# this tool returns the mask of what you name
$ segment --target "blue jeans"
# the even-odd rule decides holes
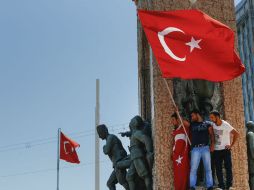
[[[202,158],[206,176],[206,187],[208,188],[213,186],[213,180],[211,166],[211,159],[210,150],[209,146],[205,146],[201,147],[197,147],[192,149],[191,154],[191,162],[190,181],[190,187],[196,187],[197,177],[197,172],[198,168],[201,158]]]

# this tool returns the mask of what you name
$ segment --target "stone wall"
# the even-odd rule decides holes
[[[173,111],[173,106],[166,88],[161,76],[161,74],[157,64],[153,56],[149,54],[149,46],[147,46],[147,41],[138,21],[138,34],[139,70],[139,75],[140,81],[146,81],[140,86],[141,105],[141,112],[144,117],[148,119],[152,118],[154,126],[153,130],[153,134],[155,150],[154,185],[154,189],[159,190],[173,190],[173,175],[171,158],[172,142],[171,134],[172,130],[170,122],[170,116]],[[247,154],[245,142],[245,133],[244,122],[243,103],[241,83],[241,78],[237,78],[237,79],[221,84],[221,90],[225,119],[229,121],[241,134],[241,138],[235,146],[233,150],[233,161],[234,187],[238,190],[248,190],[248,179],[247,158]],[[229,26],[235,30],[235,20],[233,0],[198,0],[195,6],[199,9]],[[155,10],[169,10],[186,9],[190,8],[189,0],[139,0],[137,8]],[[173,84],[171,80],[167,80],[168,83],[173,93]]]

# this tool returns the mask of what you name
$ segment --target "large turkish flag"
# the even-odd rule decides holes
[[[200,11],[196,10],[159,11],[149,11],[139,10],[138,14],[143,27],[149,42],[162,72],[163,77],[168,78],[197,79],[203,79],[216,82],[230,80],[242,74],[246,69],[235,52],[234,41],[234,33],[230,28]]]
[[[75,163],[80,163],[78,156],[75,149],[80,146],[79,144],[66,136],[61,132],[60,141],[60,159],[64,160],[68,162]]]

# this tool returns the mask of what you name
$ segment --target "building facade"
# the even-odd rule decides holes
[[[251,120],[254,121],[254,85],[254,0],[243,0],[237,5],[236,10],[237,31],[238,37],[238,45],[240,56],[246,68],[246,71],[242,79],[243,94],[244,100],[245,120],[246,122]]]

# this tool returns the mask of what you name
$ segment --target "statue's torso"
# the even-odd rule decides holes
[[[140,158],[145,156],[145,149],[144,145],[140,140],[139,138],[142,137],[143,133],[142,131],[138,130],[136,131],[132,134],[132,135],[130,139],[130,149],[131,157],[132,161],[134,159]]]
[[[195,94],[196,94],[201,98],[210,98],[208,99],[212,98],[214,91],[215,86],[214,83],[210,82],[211,81],[199,80],[193,80],[193,85]]]
[[[112,162],[113,162],[113,166],[115,166],[118,161],[121,160],[127,156],[127,153],[124,148],[120,140],[117,136],[110,134],[112,135],[109,135],[108,139],[111,138],[111,149],[109,154],[108,155]]]

